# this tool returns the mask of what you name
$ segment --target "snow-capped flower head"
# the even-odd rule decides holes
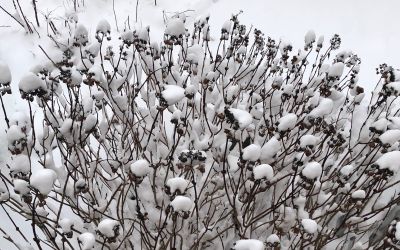
[[[310,219],[302,219],[301,224],[304,231],[310,234],[314,234],[317,233],[318,229],[318,225],[314,220]]]
[[[320,163],[316,162],[310,162],[306,164],[306,165],[302,171],[303,172],[301,172],[304,177],[309,180],[314,180],[318,178],[322,173],[322,168]]]
[[[170,204],[175,212],[186,212],[190,211],[193,205],[193,201],[190,198],[183,196],[178,195],[172,200]]]
[[[98,230],[104,237],[109,238],[113,238],[118,236],[119,234],[119,229],[120,225],[119,225],[118,221],[111,219],[106,218],[101,221],[98,226]]]
[[[172,19],[168,20],[167,25],[165,30],[165,34],[168,38],[168,39],[164,41],[166,44],[179,44],[184,36],[186,32],[186,29],[183,20],[182,20],[179,18],[170,18]]]
[[[96,27],[96,37],[99,42],[101,42],[103,38],[103,37],[107,37],[107,40],[109,40],[111,39],[110,35],[111,31],[111,26],[109,22],[105,19],[103,19],[99,21]]]
[[[166,186],[169,188],[167,189],[169,194],[175,194],[175,192],[178,194],[184,194],[187,187],[188,187],[189,183],[190,182],[182,177],[174,177],[176,178],[171,178],[166,182]]]
[[[175,85],[165,85],[165,91],[164,89],[161,93],[161,103],[164,103],[168,106],[173,105],[181,101],[185,96],[185,89],[179,86]]]
[[[149,162],[146,160],[142,159],[136,161],[130,165],[130,174],[132,174],[133,178],[139,182],[144,179],[143,178],[149,174],[151,170]]]
[[[84,232],[78,236],[78,242],[80,243],[83,250],[89,250],[94,248],[96,240],[95,235],[89,232]]]
[[[314,31],[313,30],[309,30],[306,34],[304,39],[305,41],[305,50],[309,50],[307,49],[312,48],[313,43],[316,41],[316,36]]]
[[[57,179],[57,175],[54,170],[48,169],[40,169],[42,170],[38,170],[34,171],[30,178],[30,184],[33,188],[37,189],[40,193],[41,194],[46,196],[52,191],[54,183]]]
[[[243,160],[247,161],[251,161],[253,162],[257,161],[260,157],[261,153],[261,148],[259,145],[255,144],[250,144],[250,145],[243,149]]]
[[[12,160],[10,164],[10,169],[11,173],[15,176],[19,176],[23,177],[27,175],[30,171],[30,165],[28,156],[23,154],[17,154]]]
[[[11,125],[9,129],[7,130],[7,134],[6,139],[7,137],[8,147],[9,151],[13,154],[20,154],[24,150],[27,145],[27,138],[26,134],[24,134],[19,126],[15,125]]]
[[[266,164],[262,164],[254,167],[253,172],[254,178],[255,180],[266,179],[267,181],[271,181],[274,176],[274,172],[272,167],[270,165]]]
[[[271,234],[270,237],[269,235],[266,241],[268,246],[271,247],[278,247],[280,244],[280,240],[279,236],[275,234]]]
[[[40,78],[36,75],[30,72],[26,74],[21,78],[21,79],[18,86],[21,94],[21,97],[30,101],[33,101],[33,97],[36,96],[40,97],[45,95],[47,92],[47,87],[45,82]]]
[[[246,239],[244,240],[239,240],[235,242],[233,248],[231,249],[238,250],[264,250],[265,248],[264,244],[262,241],[254,239]]]
[[[9,94],[11,94],[11,91],[10,84],[12,80],[11,72],[7,64],[1,61],[0,62],[0,95]]]
[[[84,25],[80,24],[79,24],[76,29],[74,35],[74,45],[77,46],[85,46],[88,42],[88,33],[87,29]]]
[[[18,126],[24,134],[29,134],[31,130],[31,122],[30,118],[26,113],[21,111],[16,111],[18,112],[14,112],[10,117],[10,124],[11,126],[14,125]]]

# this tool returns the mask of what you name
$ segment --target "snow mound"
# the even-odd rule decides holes
[[[391,145],[400,140],[400,129],[392,129],[394,130],[389,130],[385,132],[379,136],[379,139],[382,144],[386,144]]]
[[[263,242],[259,240],[253,239],[247,239],[245,240],[240,240],[236,241],[234,246],[233,249],[236,250],[264,250],[265,248]]]
[[[253,161],[253,162],[258,160],[260,157],[261,152],[261,148],[259,145],[255,144],[250,144],[250,145],[243,149],[243,160]]]
[[[166,27],[165,34],[172,36],[178,37],[184,35],[186,31],[185,28],[183,21],[177,18],[172,18],[174,19],[169,20]]]
[[[275,234],[271,234],[270,237],[269,235],[266,241],[271,244],[280,243],[280,241],[279,236]]]
[[[340,62],[336,62],[338,63],[334,63],[329,69],[328,76],[333,77],[341,77],[343,73],[344,69],[344,63]]]
[[[396,173],[398,170],[400,166],[399,164],[400,160],[400,151],[393,151],[384,154],[374,163],[377,165],[378,165],[380,169],[388,169],[393,172]]]
[[[229,111],[233,116],[236,121],[237,121],[240,128],[243,129],[247,127],[252,123],[253,119],[252,115],[248,112],[244,110],[234,108],[230,108]]]
[[[93,248],[95,244],[95,238],[94,234],[88,232],[84,232],[86,233],[83,233],[78,236],[78,240],[82,243],[82,249],[84,250],[88,250]]]
[[[174,194],[178,189],[182,195],[185,191],[190,182],[182,177],[174,177],[176,178],[172,178],[167,181],[166,184],[170,189],[171,194]]]
[[[22,154],[18,154],[20,155],[15,156],[10,165],[10,168],[11,172],[17,173],[21,173],[25,174],[29,173],[30,169],[29,159],[28,156]]]
[[[175,85],[165,85],[165,90],[162,91],[161,94],[162,97],[169,106],[177,103],[182,100],[185,96],[185,89],[179,86]]]
[[[8,66],[8,65],[1,61],[0,62],[0,86],[3,85],[9,85],[11,83],[12,79],[11,72]]]
[[[30,192],[29,183],[27,181],[19,179],[15,179],[13,182],[14,186],[14,191],[19,194],[22,195],[28,194]]]
[[[306,34],[304,39],[306,47],[307,46],[309,46],[316,41],[316,35],[314,31],[313,30],[309,30]]]
[[[56,172],[50,169],[42,169],[35,172],[34,172],[30,178],[30,185],[36,189],[42,194],[44,195],[48,195],[51,191],[55,181],[57,177]]]
[[[142,160],[137,160],[136,162],[132,163],[130,167],[130,171],[137,177],[145,177],[150,171],[151,170],[149,162],[146,160],[140,159]]]
[[[19,89],[24,92],[27,93],[34,92],[32,91],[39,90],[44,90],[46,89],[46,85],[45,82],[36,75],[30,72],[29,72],[22,77],[19,83]]]
[[[59,224],[62,229],[64,233],[68,233],[72,231],[72,227],[74,224],[72,220],[68,218],[64,218],[59,221]]]
[[[366,196],[366,192],[363,190],[358,190],[354,191],[351,195],[351,198],[356,199],[364,199]]]
[[[274,174],[273,168],[269,165],[267,164],[263,164],[256,166],[253,170],[254,178],[257,180],[265,178],[265,179],[270,180],[273,178]]]
[[[269,141],[262,146],[261,151],[260,160],[265,162],[268,163],[272,163],[274,160],[274,156],[278,153],[281,148],[281,146],[279,142],[276,137],[272,137]]]
[[[331,113],[333,109],[333,101],[329,98],[324,98],[320,101],[319,105],[310,112],[310,116],[317,117],[323,117],[327,115],[331,114]]]
[[[110,33],[111,29],[111,25],[110,24],[106,19],[101,19],[103,20],[100,20],[96,27],[96,33],[101,33],[105,34]]]
[[[397,240],[400,240],[400,222],[397,222],[396,225],[396,231],[395,236]]]
[[[316,233],[318,229],[318,225],[314,220],[310,219],[302,219],[301,223],[303,228],[307,233],[312,234]]]
[[[308,179],[313,180],[317,178],[321,175],[322,171],[322,167],[321,167],[320,163],[316,162],[309,162],[311,163],[307,163],[307,164],[302,171],[302,175]]]
[[[349,176],[353,171],[353,166],[351,165],[347,165],[343,166],[340,170],[340,173],[344,176]]]
[[[318,144],[319,140],[319,138],[313,135],[308,134],[303,136],[300,139],[300,147],[303,148],[310,147],[310,146],[314,147]]]
[[[297,115],[293,113],[289,113],[282,117],[278,120],[278,130],[281,131],[287,131],[292,129],[295,127],[297,120]]]
[[[99,232],[106,237],[111,238],[116,236],[116,230],[117,230],[119,225],[118,221],[111,219],[107,218],[105,219],[104,219],[99,223],[98,228]]]
[[[176,196],[172,202],[170,203],[173,208],[175,212],[185,212],[190,211],[191,207],[192,209],[193,204],[192,200],[190,198],[183,196]]]

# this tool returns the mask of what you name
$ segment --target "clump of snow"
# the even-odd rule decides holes
[[[61,227],[64,233],[68,233],[72,231],[72,226],[74,225],[73,221],[69,218],[64,218],[59,221],[60,228]]]
[[[10,165],[10,168],[11,172],[17,173],[21,173],[26,174],[30,172],[30,167],[29,160],[28,156],[27,156],[23,154],[19,154],[15,156]]]
[[[371,124],[369,129],[373,132],[375,132],[382,133],[386,131],[388,126],[389,122],[384,116],[383,118],[381,118]]]
[[[87,133],[91,132],[98,122],[98,120],[96,116],[92,114],[89,114],[86,118],[83,123],[83,128]]]
[[[240,128],[243,129],[247,127],[252,123],[253,119],[252,115],[248,112],[244,110],[234,108],[230,108],[229,111],[233,116],[234,118],[238,123]]]
[[[165,85],[165,91],[164,89],[161,93],[162,98],[165,100],[168,105],[173,105],[177,103],[182,100],[185,96],[185,89],[179,86],[175,85]]]
[[[84,232],[86,233],[83,233],[78,236],[78,240],[82,243],[82,249],[84,250],[88,250],[93,248],[95,244],[95,238],[94,234],[88,232]]]
[[[310,162],[306,164],[306,165],[302,171],[302,175],[308,179],[313,180],[317,178],[321,175],[322,171],[322,167],[321,167],[320,163],[316,162]]]
[[[7,140],[9,145],[14,143],[14,141],[17,141],[23,138],[25,138],[25,136],[22,132],[20,128],[16,125],[12,125],[7,131]]]
[[[230,168],[230,171],[236,171],[239,167],[238,168],[238,163],[239,157],[229,154],[227,157],[227,162]]]
[[[48,195],[51,191],[53,187],[55,181],[57,177],[56,172],[55,174],[54,170],[48,169],[43,169],[35,171],[31,176],[30,179],[30,185],[36,189],[42,194],[44,195]]]
[[[281,131],[287,131],[292,129],[295,127],[297,120],[297,115],[293,113],[289,113],[282,117],[278,120],[278,130]]]
[[[341,77],[343,73],[344,69],[344,63],[340,62],[336,62],[338,63],[334,63],[329,69],[328,76],[333,77]]]
[[[305,41],[305,45],[308,46],[309,46],[316,41],[316,35],[314,31],[313,30],[309,30],[306,34],[304,39]]]
[[[28,93],[32,92],[36,90],[44,90],[46,89],[46,85],[45,82],[36,75],[30,72],[26,73],[21,79],[19,83],[19,89],[24,92],[27,93]]]
[[[318,229],[318,225],[314,220],[310,219],[302,219],[301,223],[303,228],[307,233],[312,234],[316,233]]]
[[[189,198],[184,196],[176,196],[172,202],[170,203],[173,208],[175,212],[189,212],[193,205],[193,201]]]
[[[141,159],[142,160],[138,160],[131,164],[130,169],[130,170],[135,176],[140,177],[145,177],[150,171],[151,170],[149,162],[147,160]]]
[[[276,138],[277,137],[272,137],[269,141],[262,146],[261,151],[260,160],[265,162],[268,163],[272,163],[273,161],[273,157],[278,153],[281,148],[281,146],[279,142]]]
[[[183,36],[185,33],[186,32],[184,24],[182,20],[178,18],[173,18],[168,21],[167,26],[165,32],[165,34],[176,37]]]
[[[389,130],[385,132],[379,136],[379,139],[382,144],[386,144],[391,145],[400,140],[400,129],[392,129],[394,130]]]
[[[22,112],[14,112],[10,117],[10,125],[16,125],[26,134],[28,134],[30,132],[31,128],[31,122],[29,117],[26,113]]]
[[[382,156],[374,163],[379,166],[380,169],[388,169],[393,172],[395,173],[399,170],[400,164],[399,166],[400,158],[400,151],[392,151],[382,155]]]
[[[86,28],[86,27],[81,24],[79,24],[76,29],[74,35],[74,41],[76,45],[86,45],[86,44],[88,41],[88,32]]]
[[[225,21],[221,29],[222,32],[225,33],[230,33],[231,31],[232,24],[231,20],[226,20],[228,21]]]
[[[11,72],[8,66],[8,65],[1,61],[0,62],[0,86],[3,85],[9,85],[11,83],[12,79]]]
[[[105,219],[104,219],[99,223],[98,228],[99,232],[106,237],[111,238],[116,236],[116,232],[118,228],[119,224],[118,221],[111,219],[107,218]]]
[[[351,197],[354,199],[364,199],[366,196],[366,192],[363,190],[357,190],[355,191],[351,194]]]
[[[271,234],[267,239],[266,242],[271,244],[280,243],[280,241],[279,236],[275,234]]]
[[[233,249],[236,250],[261,250],[265,249],[263,242],[259,240],[253,239],[247,239],[245,240],[240,240],[236,241],[234,246]]]
[[[7,187],[5,183],[4,182],[0,182],[0,202],[3,202],[9,199],[10,197],[10,195]]]
[[[250,145],[243,149],[243,160],[253,161],[257,161],[260,157],[261,152],[261,148],[259,145],[255,144],[250,144]]]
[[[320,101],[319,105],[310,112],[310,115],[314,117],[323,117],[323,116],[331,114],[331,113],[333,109],[333,101],[329,98],[324,98]]]
[[[96,31],[97,33],[101,33],[105,34],[110,33],[111,29],[111,25],[110,24],[106,19],[101,19],[103,20],[100,20],[96,27]]]
[[[29,183],[27,181],[20,179],[14,179],[13,183],[14,185],[14,189],[15,193],[17,193],[21,195],[24,195],[30,192]]]
[[[186,189],[190,182],[182,177],[176,177],[174,178],[170,178],[166,183],[166,184],[170,189],[170,191],[173,195],[178,189],[181,194],[185,192]]]
[[[253,170],[254,178],[257,180],[265,178],[265,179],[270,180],[273,178],[274,174],[273,168],[269,165],[267,164],[263,164],[256,166]]]
[[[395,236],[397,240],[400,240],[400,222],[397,222],[396,225],[396,229]]]
[[[353,166],[351,165],[347,165],[343,166],[340,170],[340,173],[344,176],[349,176],[353,171]]]
[[[319,140],[319,138],[313,135],[308,134],[303,136],[300,139],[300,147],[303,148],[310,147],[314,147],[318,144]]]

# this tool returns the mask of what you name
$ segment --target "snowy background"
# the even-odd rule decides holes
[[[368,0],[337,0],[333,1],[313,0],[292,1],[286,0],[273,1],[267,0],[157,0],[157,7],[152,0],[139,0],[137,21],[144,26],[150,25],[152,39],[161,39],[164,30],[163,11],[169,15],[175,12],[186,11],[190,22],[198,16],[210,14],[211,31],[215,34],[219,34],[221,26],[225,20],[229,19],[231,14],[244,10],[239,19],[247,25],[251,25],[263,31],[265,35],[277,39],[282,37],[292,42],[295,48],[302,48],[304,35],[308,30],[313,29],[317,35],[325,35],[327,40],[335,33],[340,34],[342,41],[341,49],[351,50],[359,55],[362,60],[362,64],[359,83],[371,91],[378,79],[374,70],[379,64],[384,62],[399,69],[400,63],[400,30],[398,26],[400,19],[398,12],[400,5],[399,0],[384,0],[380,1]],[[43,60],[43,55],[38,48],[38,44],[47,45],[46,39],[39,39],[36,34],[28,35],[8,16],[0,10],[0,60],[8,64],[11,70],[13,78],[13,96],[5,96],[6,106],[8,112],[25,109],[26,103],[18,101],[12,97],[18,95],[17,84],[21,76],[37,63]],[[79,12],[79,20],[89,28],[89,32],[94,33],[95,27],[99,20],[105,18],[109,20],[115,30],[112,0],[86,0],[86,7]],[[50,13],[51,17],[57,19],[65,17],[65,13],[72,7],[70,0],[38,0],[37,4],[41,14],[40,18]],[[117,18],[117,25],[121,31],[124,26],[124,22],[129,18],[131,25],[135,22],[135,16],[136,1],[128,1],[116,0],[114,5]],[[0,135],[0,169],[3,162],[3,157],[7,152],[7,145],[3,143],[5,134],[5,126],[1,112]],[[32,9],[27,1],[21,1],[23,9],[32,22],[33,20]],[[11,0],[0,0],[0,5],[8,11],[13,9]],[[1,211],[1,227],[12,227]],[[10,249],[8,242],[0,238],[0,249]]]

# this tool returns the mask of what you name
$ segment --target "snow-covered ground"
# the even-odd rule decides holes
[[[240,17],[243,23],[250,24],[263,31],[266,35],[278,39],[282,37],[292,42],[295,49],[303,46],[304,36],[308,30],[313,29],[318,35],[325,35],[326,40],[336,33],[341,35],[342,41],[341,49],[352,50],[362,58],[362,65],[359,82],[370,91],[378,79],[375,73],[375,67],[384,62],[397,68],[400,66],[400,30],[397,26],[400,21],[398,11],[400,4],[398,0],[377,1],[371,0],[338,0],[332,1],[310,0],[281,0],[277,1],[263,0],[157,0],[157,6],[154,6],[154,0],[117,0],[114,5],[112,0],[85,0],[86,6],[80,9],[78,17],[80,21],[88,27],[90,33],[94,34],[97,23],[102,19],[108,19],[113,30],[122,30],[128,22],[133,25],[137,17],[139,25],[150,26],[152,38],[161,40],[164,28],[164,15],[170,16],[177,12],[185,12],[191,22],[198,16],[210,15],[212,34],[219,34],[220,28],[225,20],[229,19],[231,14],[244,10]],[[37,4],[40,11],[39,16],[42,26],[39,30],[41,38],[36,34],[27,35],[23,29],[12,19],[0,10],[0,60],[6,63],[10,68],[13,80],[12,84],[13,94],[4,97],[6,107],[9,112],[27,109],[26,103],[14,97],[19,95],[18,86],[19,81],[32,66],[43,60],[44,56],[38,45],[46,46],[49,41],[45,36],[46,30],[44,19],[45,15],[58,20],[65,18],[72,8],[71,0],[38,0]],[[2,112],[0,112],[0,170],[4,164],[4,157],[7,153],[4,121]],[[34,22],[33,9],[27,1],[21,1],[24,10],[30,20]],[[0,6],[12,12],[13,7],[12,0],[0,0]],[[0,210],[0,215],[2,219],[1,226],[11,228],[12,224],[8,221]],[[12,248],[6,240],[0,237],[0,249],[8,249]],[[138,2],[138,9],[136,18],[136,6]]]

